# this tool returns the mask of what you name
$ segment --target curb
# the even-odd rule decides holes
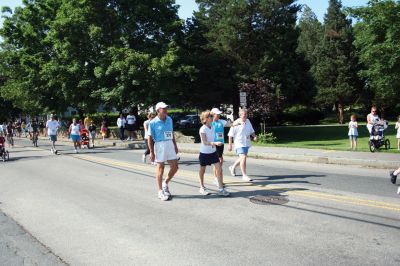
[[[358,166],[371,168],[384,169],[397,169],[400,163],[397,161],[368,160],[364,159],[355,159],[340,157],[327,157],[323,156],[301,155],[278,154],[274,153],[262,153],[254,154],[249,153],[249,158],[262,159],[279,160],[284,161],[301,162],[305,162],[321,164],[344,165]],[[197,150],[185,148],[180,148],[179,150],[184,153],[196,154],[200,152]],[[227,152],[223,154],[231,157],[237,156],[232,152]]]
[[[288,154],[266,153],[250,153],[249,158],[276,160],[298,162],[305,162],[321,164],[343,165],[356,166],[380,169],[397,169],[400,163],[397,161],[391,161],[359,159],[340,157],[317,156],[309,155],[292,155]],[[146,149],[143,141],[130,142],[130,143],[118,141],[106,142],[100,140],[95,141],[95,143],[99,147],[118,147],[130,149]],[[180,152],[184,153],[195,154],[199,153],[199,149],[185,148],[179,148]],[[225,152],[225,156],[235,157],[237,155],[232,152]],[[58,141],[59,143],[68,144],[72,143],[63,139]],[[47,140],[47,138],[41,138],[41,140]]]

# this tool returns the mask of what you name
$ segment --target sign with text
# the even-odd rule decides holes
[[[247,93],[245,92],[240,92],[240,106],[245,107],[247,107]]]

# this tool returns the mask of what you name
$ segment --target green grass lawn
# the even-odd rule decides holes
[[[285,127],[276,127],[267,129],[267,132],[272,132],[277,139],[276,144],[255,144],[262,146],[285,147],[307,148],[314,149],[345,150],[349,150],[350,146],[347,134],[348,134],[348,129],[347,125],[327,125],[325,126],[303,126],[293,127],[289,126]],[[359,134],[358,143],[358,151],[369,151],[368,142],[369,138],[369,134],[365,125],[366,124],[360,124],[358,130]],[[385,152],[397,152],[397,145],[396,132],[394,127],[394,123],[390,123],[389,127],[385,132],[385,136],[391,141],[391,149],[387,151],[382,146],[381,151]]]
[[[276,144],[263,144],[255,143],[253,144],[259,146],[280,147],[307,148],[310,149],[343,150],[349,150],[350,146],[348,138],[348,129],[347,125],[329,124],[331,125],[307,126],[287,126],[267,128],[267,132],[272,132],[277,139]],[[365,123],[359,124],[358,130],[359,134],[358,143],[358,151],[364,151],[369,152],[369,148],[368,144],[369,136]],[[385,132],[385,136],[391,141],[391,149],[387,151],[382,146],[380,152],[397,152],[397,145],[396,132],[394,126],[395,122],[390,122],[389,127]],[[185,135],[194,136],[197,143],[201,142],[200,141],[198,129],[177,129]],[[226,128],[225,133],[225,138],[227,141],[227,135],[228,131]]]

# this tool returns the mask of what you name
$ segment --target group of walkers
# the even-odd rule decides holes
[[[207,166],[213,166],[214,182],[218,189],[218,195],[223,196],[229,196],[230,193],[226,190],[223,178],[223,173],[222,169],[224,149],[225,132],[224,128],[229,127],[229,143],[228,150],[231,151],[234,143],[235,152],[239,157],[233,165],[229,167],[231,174],[236,175],[236,168],[240,165],[243,181],[252,181],[248,176],[246,170],[246,162],[248,153],[251,146],[251,136],[256,140],[256,135],[251,123],[247,117],[247,111],[243,109],[240,112],[240,118],[231,123],[220,118],[222,112],[216,108],[202,112],[200,118],[202,125],[199,131],[201,142],[199,154],[200,169],[199,170],[199,181],[200,185],[199,192],[202,196],[210,194],[204,183],[204,175]],[[144,124],[146,144],[147,148],[142,160],[146,162],[146,156],[149,155],[151,161],[157,165],[156,175],[156,179],[158,191],[158,198],[163,201],[171,199],[172,195],[169,189],[169,183],[178,171],[178,147],[175,139],[172,119],[168,115],[168,105],[163,102],[156,103],[156,113],[149,113]],[[170,169],[165,179],[163,179],[166,162],[170,165]]]
[[[43,130],[45,127],[43,122],[38,122],[38,120],[34,119],[28,123],[26,123],[23,121],[18,120],[14,122],[10,121],[8,123],[4,122],[0,126],[0,135],[5,136],[6,136],[7,141],[8,145],[12,148],[14,145],[14,137],[28,137],[28,134],[31,140],[36,140],[41,130]]]
[[[216,107],[201,113],[200,118],[202,125],[198,132],[201,140],[198,160],[200,164],[199,173],[199,193],[205,196],[211,194],[204,184],[204,177],[207,166],[212,166],[214,177],[213,184],[217,187],[219,196],[229,196],[230,194],[225,187],[222,168],[224,161],[225,128],[229,128],[228,137],[228,151],[234,150],[238,157],[234,163],[228,168],[231,175],[236,177],[236,169],[240,168],[243,181],[249,182],[253,181],[247,174],[247,159],[252,139],[256,142],[257,138],[254,129],[249,119],[247,110],[243,109],[239,110],[239,118],[233,122],[224,120],[219,117],[223,113]],[[156,181],[158,192],[158,198],[163,201],[171,199],[172,195],[169,189],[170,182],[178,171],[178,147],[174,135],[173,120],[168,114],[168,105],[163,102],[158,102],[154,111],[147,114],[147,120],[143,122],[144,133],[143,137],[146,149],[141,160],[146,163],[149,156],[151,164],[156,165]],[[74,118],[68,128],[68,134],[73,143],[75,154],[81,147],[82,133],[85,131],[89,132],[93,147],[97,129],[91,117],[86,117],[83,122]],[[10,146],[13,146],[13,137],[18,131],[19,126],[23,129],[27,128],[32,140],[39,135],[40,125],[36,118],[26,125],[10,122],[0,125],[0,138],[4,133]],[[136,118],[131,111],[125,119],[122,113],[116,121],[120,132],[120,139],[124,140],[125,128],[129,133],[128,141],[138,137],[134,133]],[[57,154],[56,146],[57,136],[61,125],[54,113],[45,124],[46,134],[51,142],[51,152]],[[357,147],[358,125],[354,114],[349,123],[349,136],[353,150]],[[375,106],[367,117],[367,127],[370,132],[375,124],[381,123]],[[391,183],[396,184],[397,176],[400,172],[400,168],[390,172]],[[101,133],[104,140],[107,130],[107,122],[104,118],[101,127]],[[168,163],[170,167],[168,174],[164,180],[165,165]],[[400,116],[396,128],[400,132]],[[397,138],[400,139],[400,133]]]
[[[136,118],[132,111],[130,111],[126,118],[124,116],[122,112],[117,120],[117,125],[119,130],[120,138],[123,142],[125,139],[125,130],[129,131],[128,132],[128,136],[127,140],[130,141],[137,139],[136,132]]]

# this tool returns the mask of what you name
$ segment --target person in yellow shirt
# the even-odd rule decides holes
[[[85,126],[86,130],[89,130],[89,127],[93,122],[92,118],[89,116],[87,116],[84,120],[84,128]]]

